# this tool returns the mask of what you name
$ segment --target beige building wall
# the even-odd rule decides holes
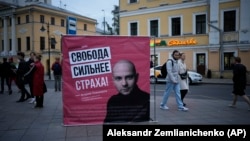
[[[186,53],[186,62],[189,69],[195,71],[199,72],[199,65],[197,61],[199,57],[205,57],[203,62],[201,58],[201,63],[204,63],[205,72],[203,76],[207,78],[207,71],[211,70],[213,78],[220,78],[222,74],[223,78],[232,78],[232,70],[224,70],[224,66],[220,67],[224,60],[220,60],[220,54],[231,53],[242,58],[242,63],[245,64],[250,72],[250,52],[250,44],[240,44],[240,35],[239,31],[241,27],[240,14],[241,2],[248,3],[246,0],[227,0],[223,1],[217,0],[218,4],[218,21],[218,28],[223,28],[223,12],[228,10],[235,9],[236,11],[236,31],[234,32],[223,33],[222,38],[222,45],[210,43],[210,36],[215,36],[209,32],[217,32],[219,36],[219,31],[212,28],[207,23],[206,26],[206,34],[195,34],[194,17],[198,14],[206,14],[206,23],[210,22],[210,18],[215,15],[209,15],[214,6],[209,5],[209,1],[204,0],[198,1],[189,1],[183,2],[183,0],[139,0],[135,3],[129,4],[128,1],[119,0],[120,4],[120,35],[130,35],[130,28],[129,26],[131,22],[138,22],[138,36],[150,36],[149,20],[158,20],[159,32],[159,37],[151,38],[152,40],[159,41],[165,41],[167,45],[155,45],[150,47],[151,53],[151,57],[155,55],[156,56],[155,60],[156,65],[161,65],[171,56],[172,51],[176,49]],[[181,17],[181,36],[170,36],[170,21],[171,17]],[[186,41],[191,39],[195,40],[196,44],[184,45],[179,45],[169,46],[168,42],[172,40],[181,41]],[[222,49],[223,53],[220,53],[220,46],[224,46]],[[218,40],[220,37],[214,37]],[[244,13],[247,9],[243,9]],[[250,30],[250,22],[248,27]]]
[[[30,5],[16,9],[15,13],[9,13],[9,16],[5,16],[9,19],[7,21],[8,25],[11,15],[15,14],[15,38],[16,42],[15,49],[16,47],[16,52],[21,51],[25,53],[27,59],[28,59],[30,52],[33,51],[37,53],[42,55],[42,62],[45,67],[45,72],[48,73],[48,71],[55,60],[56,57],[60,57],[62,60],[61,47],[61,39],[62,35],[67,35],[67,20],[68,16],[77,18],[77,24],[76,29],[77,35],[96,35],[96,24],[97,24],[96,20],[91,18],[69,12],[62,11],[58,11],[58,9],[53,9],[41,6],[34,5]],[[12,31],[11,26],[7,25],[8,35],[7,39],[8,52],[9,50],[9,41],[12,37],[11,35]],[[48,47],[49,43],[48,38],[55,38],[56,42],[54,49]],[[40,50],[41,39],[40,41],[41,36],[45,38],[44,46],[44,50]],[[0,28],[0,41],[4,41],[3,34],[3,24]],[[27,50],[27,46],[26,39],[28,36],[30,39],[30,48],[31,49]],[[21,41],[21,50],[18,50],[18,39],[22,40]],[[40,19],[40,15],[44,15],[44,23],[41,23]],[[0,56],[3,57],[13,57],[16,61],[16,55],[10,55],[12,56],[6,55],[8,56]],[[51,25],[51,20],[52,16],[54,18],[55,24]],[[29,23],[26,23],[26,18],[27,14],[29,17]],[[47,30],[43,32],[40,30],[42,26]],[[4,51],[3,50],[3,45],[1,44],[0,52]],[[64,20],[64,26],[61,26],[61,20]],[[17,18],[20,17],[20,24],[18,24]],[[48,28],[47,23],[49,23],[49,37],[48,34]],[[84,25],[87,25],[87,29],[84,31]],[[49,58],[50,58],[50,66],[48,66],[48,62]],[[3,16],[2,18],[0,20],[3,20]],[[50,57],[49,56],[50,53]]]

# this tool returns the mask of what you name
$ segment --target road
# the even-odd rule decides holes
[[[190,85],[190,89],[187,95],[186,94],[186,98],[203,99],[214,99],[227,100],[231,101],[233,97],[232,93],[232,89],[233,85],[226,85],[208,84],[197,84],[193,85]],[[163,83],[161,84],[151,84],[150,86],[151,90],[151,94],[155,94],[157,96],[162,96],[165,88],[165,84]],[[246,89],[246,93],[249,97],[250,95],[250,86],[247,86]],[[238,98],[239,101],[243,100],[242,98]],[[171,94],[171,96],[174,96],[174,94]]]
[[[223,100],[227,100],[231,101],[233,97],[232,93],[232,85],[214,84],[192,84],[194,85],[190,85],[190,89],[187,95],[186,94],[186,98],[203,99],[212,99]],[[165,89],[165,84],[163,83],[159,83],[161,84],[150,84],[151,95],[162,96]],[[54,88],[54,81],[52,80],[50,81],[46,81],[47,87],[47,88],[52,89]],[[249,97],[250,95],[250,86],[247,86],[246,89],[246,93]],[[237,100],[241,101],[244,99],[240,98]],[[171,94],[171,96],[174,96],[174,94]]]

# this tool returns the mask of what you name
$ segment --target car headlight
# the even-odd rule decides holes
[[[191,77],[201,77],[201,75],[197,74],[190,74]]]

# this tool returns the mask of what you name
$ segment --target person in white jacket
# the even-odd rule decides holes
[[[183,103],[183,106],[187,106],[186,105],[184,102],[184,98],[188,92],[189,90],[189,83],[187,69],[185,61],[186,55],[184,53],[180,53],[180,59],[178,60],[179,70],[179,74],[183,74],[184,77],[179,76],[181,77],[179,77],[180,91],[181,95],[181,99]],[[186,76],[184,75],[185,73],[186,75]]]
[[[180,111],[188,111],[188,107],[187,109],[184,105],[183,107],[183,103],[181,99],[179,79],[179,70],[178,61],[180,57],[179,52],[178,50],[174,50],[172,54],[172,59],[171,59],[173,62],[173,66],[171,61],[167,61],[166,70],[167,70],[166,83],[166,88],[163,95],[162,101],[160,105],[160,109],[164,110],[168,110],[169,108],[166,106],[169,96],[170,95],[172,90],[174,91],[177,104],[179,112]]]

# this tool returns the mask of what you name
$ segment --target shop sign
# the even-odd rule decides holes
[[[155,39],[156,40],[152,39],[150,41],[150,47],[154,47],[154,45],[157,46],[166,46],[167,45],[165,40]]]
[[[191,38],[192,39],[184,40],[179,40],[175,39],[169,40],[167,44],[166,45],[166,41],[165,40],[157,39],[151,39],[150,42],[150,47],[154,47],[154,45],[157,46],[172,46],[187,45],[193,45],[197,44],[197,41],[195,39]]]
[[[193,45],[197,44],[197,41],[195,39],[191,38],[192,39],[184,40],[185,41],[179,40],[171,40],[168,42],[168,46],[172,46],[187,45]]]

